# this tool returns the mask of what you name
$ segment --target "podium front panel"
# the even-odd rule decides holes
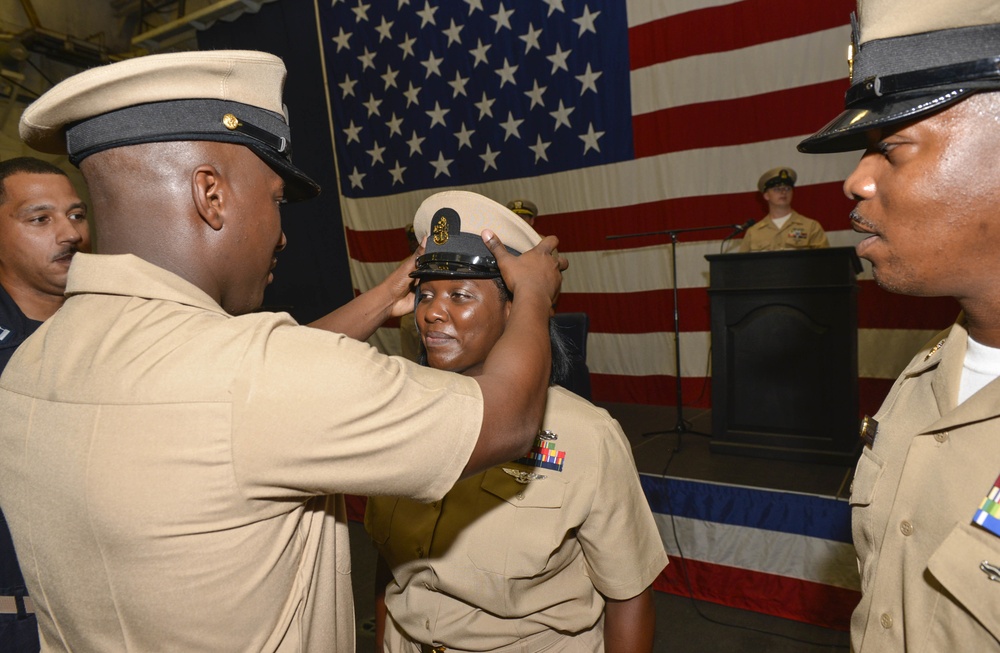
[[[852,458],[856,450],[858,414],[857,383],[857,274],[861,267],[852,247],[817,250],[789,251],[708,256],[711,266],[710,300],[712,323],[712,393],[713,451],[818,462],[845,462]]]

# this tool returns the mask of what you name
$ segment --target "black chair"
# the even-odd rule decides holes
[[[589,318],[586,312],[573,312],[571,313],[557,313],[553,318],[555,324],[560,333],[564,335],[569,342],[570,346],[571,369],[568,375],[559,385],[586,399],[591,401],[591,385],[589,369],[586,362],[587,340],[589,329]]]

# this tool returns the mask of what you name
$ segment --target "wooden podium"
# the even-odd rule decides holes
[[[863,269],[852,247],[709,255],[712,356],[712,452],[826,463],[850,463],[855,458],[858,428],[857,275]]]

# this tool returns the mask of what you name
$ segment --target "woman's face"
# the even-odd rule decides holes
[[[415,318],[427,355],[428,365],[433,368],[462,373],[469,376],[480,375],[487,356],[503,333],[510,310],[510,302],[501,300],[499,289],[492,279],[440,279],[420,282]]]

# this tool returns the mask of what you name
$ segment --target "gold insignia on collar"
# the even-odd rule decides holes
[[[930,349],[926,355],[923,360],[926,361],[930,359],[943,345],[947,339],[942,339],[935,345]]]
[[[854,51],[854,44],[853,42],[848,45],[847,57],[849,72],[849,82],[853,82]]]
[[[438,245],[443,245],[449,240],[448,223],[446,216],[440,216],[437,222],[433,227],[433,242]]]
[[[870,448],[872,448],[878,432],[878,422],[873,418],[867,415],[865,415],[861,423],[859,434],[860,439]]]

